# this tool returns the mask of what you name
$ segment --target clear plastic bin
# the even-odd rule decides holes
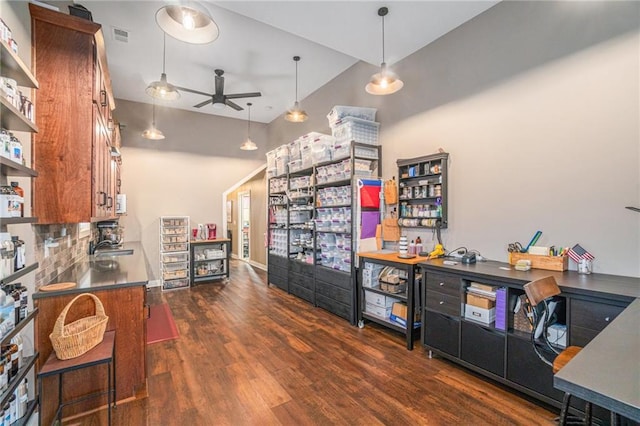
[[[373,145],[378,145],[378,139],[379,123],[350,117],[345,117],[345,118],[338,120],[332,128],[332,134],[336,140],[336,144],[343,144],[352,141]]]
[[[345,106],[335,105],[331,110],[327,116],[328,121],[330,126],[332,126],[339,120],[347,117],[351,117],[369,121],[375,121],[375,117],[377,110],[376,108],[363,107],[349,106]]]
[[[163,287],[165,290],[181,288],[189,287],[189,280],[187,279],[177,279],[175,280],[165,281]]]
[[[162,256],[163,263],[187,262],[188,260],[188,254],[186,253],[164,253]]]

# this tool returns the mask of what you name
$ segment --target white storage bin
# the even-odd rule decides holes
[[[379,123],[350,117],[345,117],[345,118],[338,120],[332,128],[332,134],[335,138],[337,144],[347,143],[353,141],[373,145],[378,145],[378,139]]]
[[[188,253],[164,253],[162,256],[162,261],[165,263],[186,262],[188,261]]]
[[[331,110],[327,116],[328,121],[330,126],[333,126],[337,121],[346,117],[351,117],[369,121],[375,121],[375,117],[377,109],[375,108],[362,107],[350,106],[345,106],[335,105]]]
[[[271,169],[276,167],[276,152],[277,151],[273,150],[266,153],[267,163],[267,169]]]
[[[289,173],[295,172],[303,169],[303,165],[302,160],[298,159],[299,160],[290,161],[288,165],[289,169]]]
[[[278,176],[286,174],[289,160],[289,159],[288,155],[287,157],[283,157],[279,158],[276,159],[276,176]]]
[[[351,144],[352,143],[348,142],[347,143],[335,144],[334,146],[333,155],[333,159],[336,160],[344,158],[349,157],[351,152]]]

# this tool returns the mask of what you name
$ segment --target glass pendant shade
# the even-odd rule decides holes
[[[241,145],[240,149],[242,150],[249,151],[257,150],[258,148],[256,144],[250,139],[248,139]]]
[[[308,114],[303,110],[300,107],[298,100],[298,63],[301,59],[300,56],[294,56],[293,59],[296,65],[295,82],[295,99],[294,106],[290,109],[289,109],[285,115],[285,120],[296,123],[304,122],[308,118]]]
[[[385,35],[384,18],[388,13],[388,8],[383,7],[378,10],[378,14],[382,19],[382,57],[381,70],[372,76],[369,83],[366,85],[365,89],[367,93],[375,95],[386,95],[394,93],[400,90],[404,84],[395,73],[388,68],[385,59]]]
[[[166,73],[162,72],[160,81],[155,81],[150,84],[146,89],[146,93],[152,97],[157,99],[168,100],[176,100],[180,97],[180,93],[178,91],[175,86],[167,82]]]
[[[163,68],[160,80],[152,82],[145,90],[147,94],[155,99],[168,100],[176,100],[180,98],[180,94],[175,86],[169,83],[168,83],[165,71],[166,55],[166,37],[163,33]]]
[[[386,63],[383,62],[381,66],[381,71],[373,75],[370,81],[365,88],[367,93],[375,95],[386,95],[394,93],[400,90],[404,84],[393,71],[388,69]]]
[[[163,132],[153,126],[151,128],[147,129],[142,133],[142,137],[143,137],[150,140],[161,140],[165,139]]]
[[[250,115],[252,103],[247,103],[248,110],[247,131],[247,138],[245,142],[241,145],[240,149],[246,151],[250,151],[257,150],[258,148],[256,144],[251,140],[250,135],[250,127],[251,121],[250,119],[251,115]]]
[[[142,137],[151,140],[160,140],[165,139],[164,134],[160,130],[156,128],[155,121],[155,102],[152,108],[152,124],[150,128],[145,130],[142,134]]]
[[[286,112],[285,119],[288,121],[297,123],[304,122],[308,118],[308,114],[300,108],[298,100],[291,109]]]
[[[194,2],[190,2],[187,4],[175,4],[167,5],[159,9],[156,13],[156,21],[159,26],[164,32],[172,37],[181,41],[193,44],[206,44],[215,41],[218,37],[219,33],[219,29],[217,25],[204,9]]]

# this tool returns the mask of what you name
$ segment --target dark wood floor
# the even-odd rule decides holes
[[[180,339],[148,345],[149,399],[120,405],[115,410],[114,425],[375,425],[406,424],[423,425],[454,424],[475,425],[552,424],[555,413],[530,402],[518,395],[441,359],[429,359],[419,343],[413,351],[407,351],[402,336],[391,331],[368,324],[362,329],[266,284],[266,274],[242,262],[232,261],[230,283],[202,284],[192,289],[161,293],[158,288],[150,290],[150,303],[169,302],[180,333]],[[106,425],[106,412],[102,412],[68,424]]]

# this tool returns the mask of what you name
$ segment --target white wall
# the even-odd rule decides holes
[[[396,160],[435,153],[440,147],[450,153],[449,229],[442,232],[446,249],[462,246],[479,250],[486,258],[507,261],[506,245],[514,240],[526,244],[536,230],[544,231],[539,245],[581,245],[595,255],[595,272],[623,275],[640,276],[640,215],[623,207],[640,205],[640,5],[636,2],[502,2],[393,66],[406,83],[402,91],[390,96],[376,97],[366,94],[363,87],[376,68],[359,63],[302,101],[311,119],[295,129],[280,119],[269,124],[271,148],[311,130],[329,132],[324,115],[335,105],[377,106],[383,150],[383,177],[397,175]],[[421,235],[427,249],[433,246],[432,232],[409,232],[410,237]]]

